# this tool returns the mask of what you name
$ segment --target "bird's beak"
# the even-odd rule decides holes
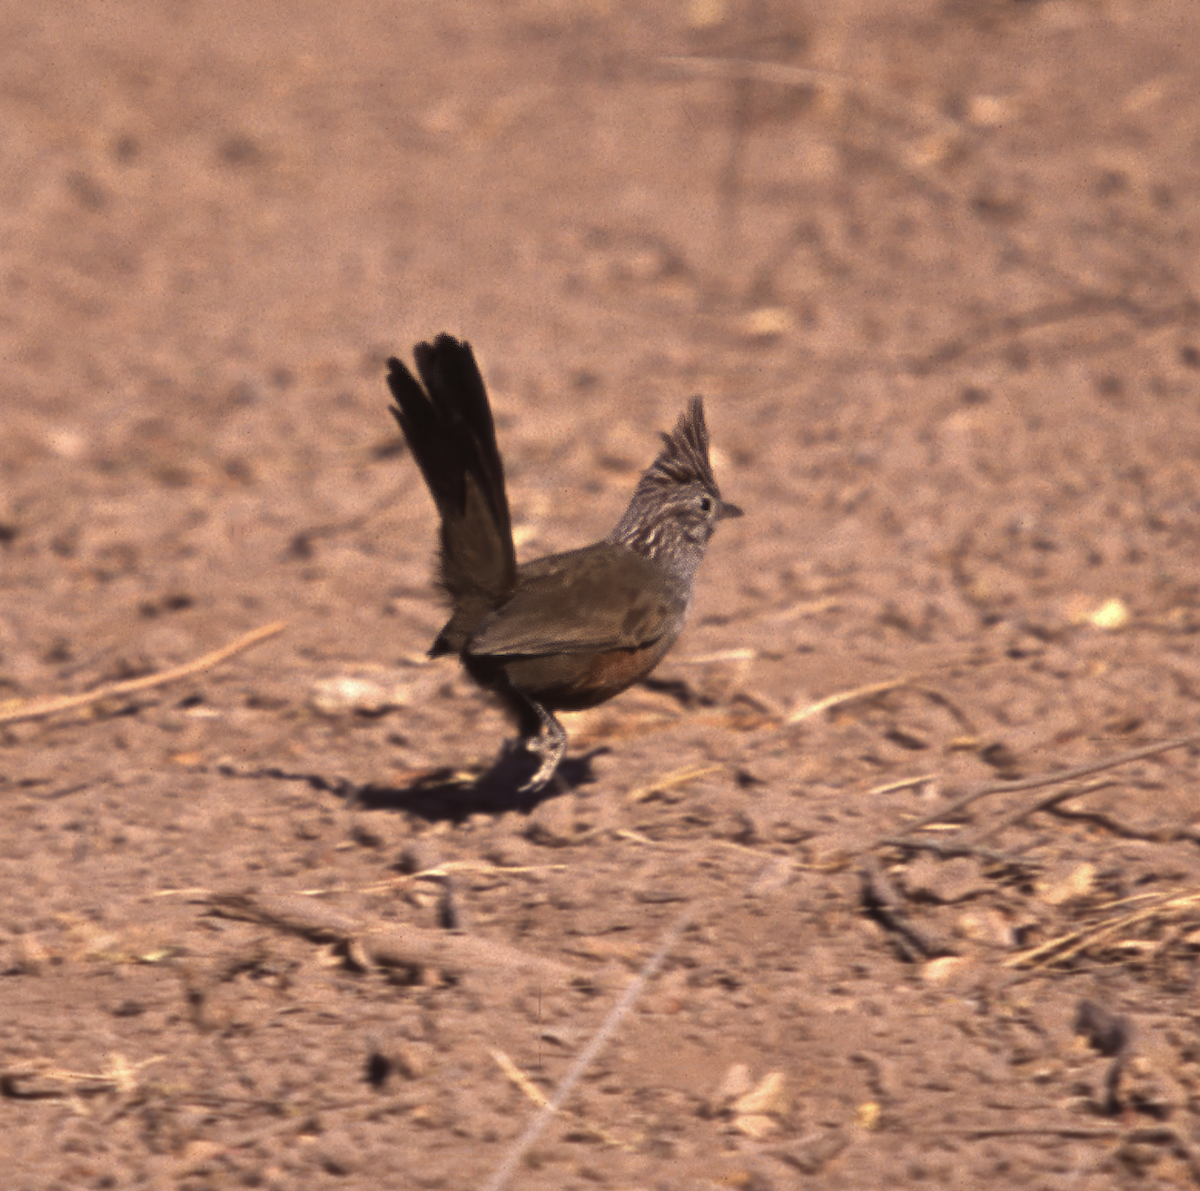
[[[717,516],[717,520],[737,518],[744,516],[744,510],[735,504],[722,500],[718,507]]]

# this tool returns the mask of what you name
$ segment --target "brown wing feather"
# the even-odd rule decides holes
[[[684,604],[656,564],[620,545],[600,543],[581,549],[538,559],[519,568],[517,591],[504,605],[484,618],[468,643],[467,652],[477,656],[525,656],[559,652],[582,653],[596,650],[641,648],[655,641],[677,624]]]

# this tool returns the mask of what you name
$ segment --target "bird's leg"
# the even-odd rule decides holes
[[[525,702],[536,715],[540,726],[538,734],[524,738],[523,743],[527,751],[540,758],[540,765],[535,774],[519,788],[521,793],[532,793],[541,790],[553,777],[566,751],[567,743],[567,733],[555,716],[535,701],[523,696]]]

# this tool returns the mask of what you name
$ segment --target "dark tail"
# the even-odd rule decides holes
[[[479,620],[506,600],[515,588],[515,555],[502,466],[486,389],[469,344],[442,333],[433,343],[418,343],[413,352],[422,385],[399,359],[389,358],[388,384],[396,403],[392,409],[441,517],[440,583],[453,603],[453,614],[430,651],[432,655],[461,651]]]

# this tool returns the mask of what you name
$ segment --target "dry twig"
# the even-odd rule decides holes
[[[99,1072],[80,1072],[59,1068],[49,1060],[35,1060],[13,1065],[0,1070],[0,1090],[4,1095],[19,1099],[45,1099],[116,1091],[125,1094],[134,1092],[138,1085],[137,1077],[144,1068],[161,1061],[164,1056],[154,1056],[136,1063],[131,1063],[120,1054],[112,1054],[106,1070]]]
[[[908,835],[943,821],[978,800],[996,794],[1013,793],[1076,780],[1090,775],[1181,748],[1200,744],[1200,735],[1190,735],[1128,751],[1103,760],[1064,770],[1015,781],[998,781],[983,783],[971,788],[947,805],[908,826],[903,834]],[[891,837],[876,843],[891,842]]]
[[[1012,956],[1004,962],[1006,967],[1039,967],[1065,963],[1086,951],[1112,944],[1113,940],[1135,928],[1156,922],[1160,924],[1194,920],[1200,913],[1200,889],[1186,892],[1143,895],[1111,904],[1107,909],[1142,901],[1138,908],[1113,915],[1064,934]]]
[[[0,724],[9,724],[43,718],[58,712],[92,704],[111,697],[127,695],[139,691],[165,685],[211,668],[233,656],[283,631],[287,622],[277,621],[249,632],[220,648],[182,665],[154,674],[104,685],[91,691],[80,694],[16,702],[16,706],[0,707]]]
[[[551,1106],[549,1100],[523,1071],[502,1051],[492,1048],[490,1054],[509,1080],[530,1100],[540,1108],[546,1109],[553,1113],[558,1111]],[[601,1128],[576,1115],[574,1119],[590,1134],[604,1143],[627,1150],[632,1148]]]
[[[559,1111],[579,1080],[615,1032],[619,1024],[665,961],[686,928],[694,920],[695,908],[687,907],[667,930],[659,947],[611,1010],[598,1030],[567,1072],[554,1094],[535,1115],[485,1186],[485,1191],[502,1191],[516,1171],[528,1149],[541,1133],[552,1116]]]
[[[630,791],[626,796],[627,802],[636,803],[647,801],[653,797],[668,790],[685,784],[697,778],[724,769],[722,764],[715,765],[689,766],[674,770]]]
[[[1079,785],[1073,785],[1047,795],[1042,794],[1004,817],[997,823],[987,828],[974,837],[974,843],[981,844],[997,836],[1008,828],[1017,824],[1038,811],[1053,809],[1063,802],[1119,784],[1112,778],[1102,778]]]
[[[257,922],[314,939],[342,944],[371,963],[382,967],[429,968],[458,973],[482,970],[520,971],[562,986],[588,979],[586,974],[552,959],[529,953],[496,941],[411,926],[374,927],[309,897],[232,892],[210,894],[205,900],[220,915]]]
[[[836,706],[888,692],[907,685],[912,681],[908,678],[901,678],[871,684],[845,691],[839,692],[795,709],[787,715],[783,725],[790,725],[813,717]]]
[[[859,868],[863,902],[870,913],[886,928],[891,931],[897,947],[907,962],[914,962],[919,958],[927,959],[940,956],[951,956],[959,953],[956,948],[933,933],[915,925],[903,908],[899,898],[886,874],[875,859],[867,855]]]

